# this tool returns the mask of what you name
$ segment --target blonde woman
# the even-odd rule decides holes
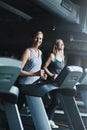
[[[63,69],[64,65],[64,44],[62,39],[57,39],[55,44],[53,48],[53,51],[50,55],[45,63],[44,68],[49,77],[52,77],[50,78],[56,79],[56,78],[62,69]]]
[[[42,58],[40,57],[42,57],[42,53],[40,49],[39,50],[39,46],[41,46],[43,39],[43,33],[40,31],[37,32],[32,35],[31,41],[31,45],[30,47],[25,49],[24,53],[22,54],[21,61],[22,61],[21,74],[20,72],[21,77],[19,81],[19,84],[31,84],[37,81],[40,77],[44,79],[45,79],[45,74],[44,70],[41,69],[42,62]]]
[[[63,68],[64,66],[64,43],[62,39],[57,39],[55,44],[53,48],[53,51],[48,58],[44,65],[44,69],[46,72],[48,76],[48,80],[52,80],[51,81],[56,79]],[[51,103],[48,107],[46,111],[47,111],[48,117],[50,121],[50,124],[52,128],[58,128],[58,126],[54,123],[53,119],[54,117],[54,113],[57,108],[58,104],[58,98],[57,94],[55,94],[51,92],[50,93],[51,99]]]
[[[45,80],[46,79],[46,75],[44,70],[41,69],[42,63],[42,51],[38,48],[41,46],[43,39],[43,33],[40,31],[38,31],[32,35],[29,47],[25,49],[21,57],[22,64],[20,76],[18,83],[18,86],[21,88],[22,85],[26,85],[35,83],[36,81],[40,79],[40,78]],[[25,102],[24,96],[20,88],[20,94],[18,102],[18,104],[19,110],[22,106],[23,102]]]

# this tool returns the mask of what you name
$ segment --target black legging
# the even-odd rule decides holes
[[[49,93],[51,98],[51,102],[46,109],[46,110],[49,120],[53,120],[55,112],[55,111],[58,107],[60,103],[60,101],[58,97],[58,94],[53,92],[51,92]]]

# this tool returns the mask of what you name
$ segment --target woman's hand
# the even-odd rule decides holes
[[[46,80],[47,79],[47,75],[44,69],[43,71],[41,68],[40,73],[40,75],[42,79]]]
[[[53,77],[53,79],[56,79],[58,76],[58,74],[54,74]]]

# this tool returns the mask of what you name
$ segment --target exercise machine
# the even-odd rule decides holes
[[[86,109],[87,107],[87,69],[84,69],[83,75],[82,76],[79,82],[80,83],[76,85],[77,90],[79,91],[84,102]]]
[[[81,67],[75,66],[65,66],[61,72],[56,80],[51,82],[40,83],[29,85],[23,85],[21,88],[21,89],[25,95],[27,100],[27,103],[29,106],[31,114],[36,130],[51,130],[51,128],[48,119],[45,109],[42,99],[43,96],[47,93],[53,91],[55,93],[59,93],[60,96],[59,97],[62,103],[64,111],[68,121],[69,125],[72,130],[85,130],[85,127],[80,115],[79,112],[78,108],[75,102],[74,96],[76,89],[75,91],[74,87],[78,81],[81,77],[83,72],[83,69]],[[80,125],[77,125],[77,121],[78,123]]]
[[[4,111],[6,116],[7,121],[9,129],[10,130],[24,130],[20,116],[17,105],[17,101],[19,93],[19,89],[15,86],[14,85],[15,82],[20,73],[21,65],[21,61],[19,61],[19,60],[6,57],[0,57],[0,109]]]

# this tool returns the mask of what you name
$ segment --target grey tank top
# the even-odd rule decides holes
[[[38,56],[36,57],[33,52],[32,49],[29,49],[30,54],[30,58],[26,63],[23,70],[30,72],[36,72],[40,70],[41,69],[42,61],[41,56],[41,52],[42,51],[38,50]],[[31,84],[38,80],[40,77],[41,76],[29,76],[23,77],[21,76],[19,80],[19,84],[27,84],[25,85],[30,84]]]

